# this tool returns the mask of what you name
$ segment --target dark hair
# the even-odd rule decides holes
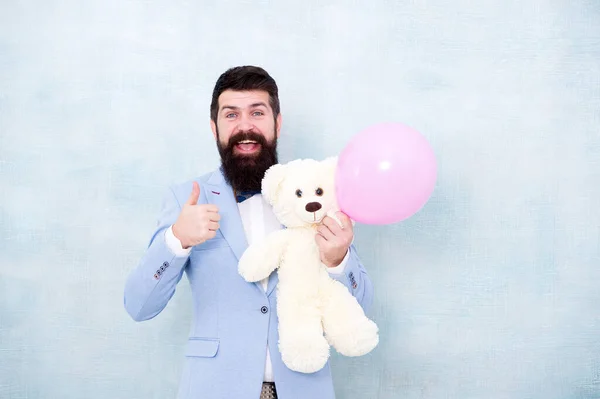
[[[226,71],[218,78],[213,91],[210,109],[210,116],[212,121],[216,122],[219,107],[218,100],[219,96],[226,90],[243,91],[257,90],[266,91],[269,95],[270,101],[269,101],[275,117],[279,116],[280,110],[280,106],[278,94],[278,88],[274,79],[262,68],[255,66],[239,66],[231,68]]]

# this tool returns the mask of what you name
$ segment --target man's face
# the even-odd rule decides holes
[[[254,190],[260,190],[260,186],[265,170],[277,162],[276,147],[281,125],[281,115],[275,117],[269,103],[269,96],[267,92],[261,91],[236,91],[226,90],[219,96],[219,106],[216,123],[211,120],[211,128],[217,143],[225,176],[236,191]]]

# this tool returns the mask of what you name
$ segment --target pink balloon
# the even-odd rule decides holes
[[[354,136],[338,157],[336,176],[336,194],[340,209],[354,220],[361,223],[378,225],[399,222],[412,216],[424,206],[433,192],[437,176],[437,167],[434,153],[427,140],[414,129],[400,124],[387,123],[373,126],[366,129]]]

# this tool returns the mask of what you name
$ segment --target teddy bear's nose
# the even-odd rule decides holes
[[[307,203],[305,207],[306,211],[311,212],[315,212],[322,208],[322,206],[320,203],[316,202],[309,202],[311,203]]]

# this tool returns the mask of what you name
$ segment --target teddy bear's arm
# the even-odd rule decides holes
[[[248,282],[254,282],[262,280],[270,275],[271,272],[279,266],[287,245],[289,235],[289,231],[285,230],[279,230],[269,234],[263,241],[254,243],[248,247],[240,259],[238,267],[239,274]]]

